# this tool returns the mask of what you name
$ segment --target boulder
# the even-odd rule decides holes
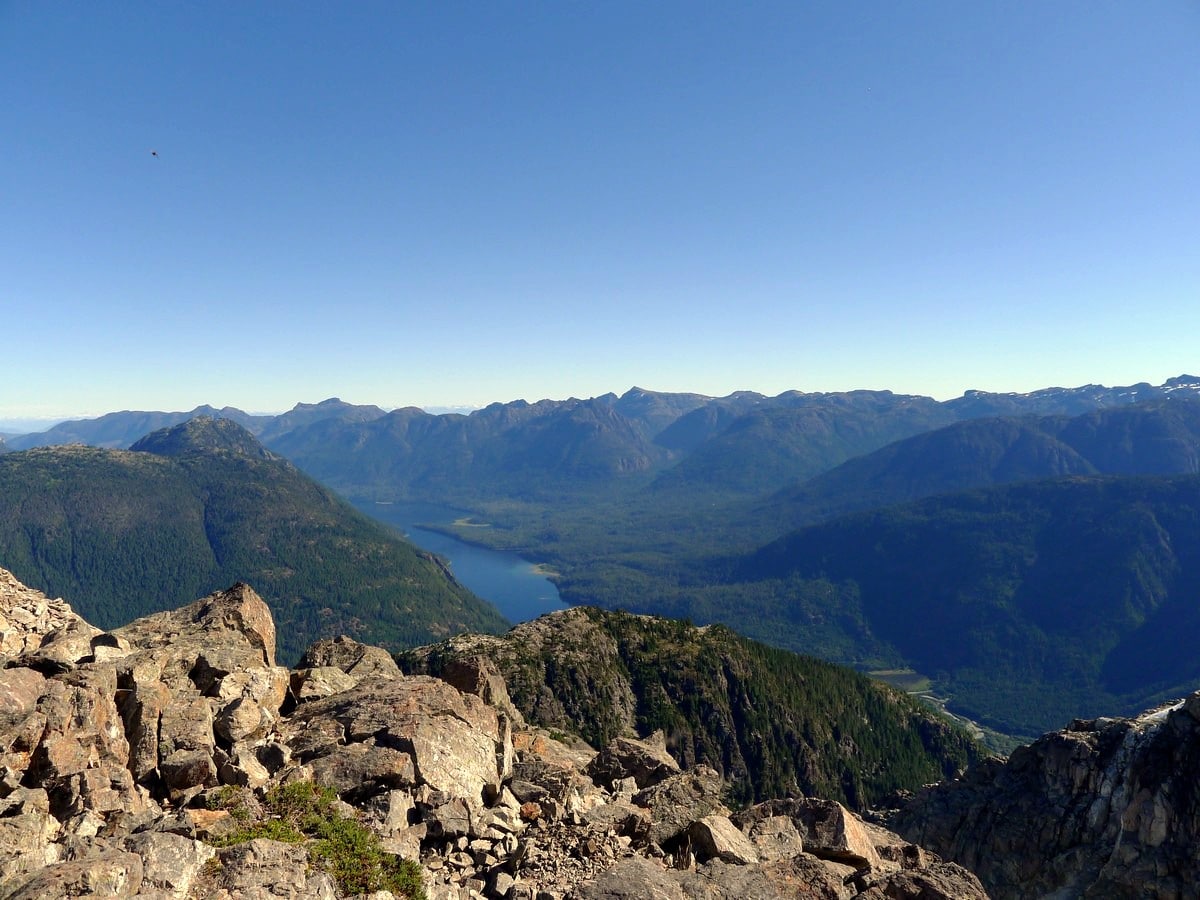
[[[692,823],[688,831],[692,849],[698,861],[705,862],[717,858],[723,862],[744,865],[757,863],[759,858],[753,843],[727,817],[718,815],[708,815]]]
[[[649,811],[650,824],[645,839],[652,843],[662,846],[685,834],[692,823],[708,815],[729,813],[721,801],[725,783],[716,772],[707,766],[697,766],[690,770],[674,775],[636,794],[632,800],[633,804]]]
[[[78,859],[56,862],[41,868],[13,885],[6,886],[5,900],[62,900],[85,897],[110,898],[131,898],[137,896],[141,888],[143,877],[143,862],[136,853],[120,851],[105,851]]]
[[[844,885],[840,874],[828,870],[825,865],[811,857],[803,857],[797,860],[774,866],[741,865],[715,859],[692,870],[680,872],[676,875],[689,900],[781,900],[794,900],[798,897],[808,900],[849,900],[856,895]]]
[[[185,898],[199,877],[203,867],[216,853],[215,849],[206,843],[176,834],[151,832],[135,835],[125,841],[125,849],[137,855],[142,860],[143,870],[141,893],[147,894],[153,891],[161,891],[166,897]]]
[[[213,728],[216,734],[231,745],[255,737],[264,736],[274,721],[274,716],[249,697],[242,696],[233,700],[221,709],[213,720]]]
[[[19,874],[33,871],[55,860],[58,854],[51,844],[61,833],[61,824],[50,813],[50,802],[47,792],[41,788],[18,788],[0,801],[0,885]]]
[[[319,640],[309,647],[297,665],[298,670],[331,667],[356,678],[371,677],[391,678],[400,676],[401,672],[390,654],[381,648],[362,644],[344,635],[333,639]]]
[[[678,882],[661,863],[640,857],[634,857],[619,862],[591,881],[581,885],[576,893],[578,900],[687,900],[687,896]]]
[[[756,824],[773,817],[785,816],[792,821],[801,838],[804,851],[818,857],[858,867],[880,868],[881,860],[873,840],[864,823],[837,802],[808,798],[793,798],[768,801],[734,814],[733,819],[742,830],[752,830]]]
[[[341,669],[333,666],[316,667],[299,669],[291,673],[290,688],[293,697],[298,703],[334,695],[354,687],[362,679],[348,674]]]
[[[803,840],[791,817],[782,815],[773,815],[747,823],[744,830],[753,845],[759,858],[765,862],[791,859],[803,852]]]
[[[67,621],[50,631],[44,638],[36,650],[20,658],[24,664],[40,670],[50,672],[69,671],[85,660],[91,660],[93,656],[93,640],[101,631],[80,618],[76,617]]]
[[[501,774],[496,760],[512,736],[502,730],[497,712],[475,695],[464,694],[441,680],[423,675],[404,678],[365,679],[356,688],[299,706],[293,718],[292,727],[302,731],[336,733],[349,742],[373,741],[377,745],[407,752],[413,760],[417,779],[434,789],[466,799],[475,806],[482,806],[485,786],[498,786]]]
[[[611,788],[614,783],[629,777],[634,778],[638,788],[646,788],[680,772],[680,767],[667,751],[661,731],[646,739],[617,738],[604,747],[588,766],[585,772],[599,784]]]
[[[46,678],[36,670],[24,666],[14,668],[0,669],[0,715],[7,720],[17,719],[33,711],[46,688]]]
[[[257,666],[275,667],[275,627],[268,606],[248,585],[238,584],[228,589],[212,594],[180,609],[158,613],[139,619],[110,633],[128,641],[132,648],[145,651],[166,650],[179,662],[195,661],[205,649],[220,648],[247,650],[246,668],[254,668],[250,661],[257,659]]]
[[[337,748],[329,754],[312,760],[309,765],[315,782],[332,788],[344,798],[360,800],[398,788],[412,788],[418,784],[412,755],[389,747],[359,743]]]
[[[206,880],[204,896],[207,900],[278,900],[283,897],[299,900],[335,900],[338,891],[329,875],[310,870],[306,850],[302,845],[285,843],[260,838],[218,850],[219,867]]]
[[[161,721],[164,712],[170,708],[174,699],[172,692],[161,682],[154,680],[134,685],[126,694],[120,708],[130,749],[129,767],[135,779],[142,784],[156,775],[159,761]]]
[[[461,691],[478,696],[490,705],[507,715],[515,727],[522,728],[526,725],[523,716],[512,702],[504,679],[496,663],[485,655],[477,654],[448,660],[437,675]]]
[[[210,751],[180,749],[160,761],[160,773],[167,788],[174,792],[185,791],[190,788],[212,786],[217,784],[217,766]]]
[[[107,667],[93,667],[63,674],[48,683],[46,691],[38,702],[37,711],[44,719],[44,731],[30,761],[32,776],[42,780],[65,777],[105,761],[123,767],[128,764],[129,745],[125,735],[124,724],[115,705],[117,685],[115,670]]]
[[[170,701],[161,709],[159,723],[160,755],[166,756],[177,751],[200,751],[211,755],[215,747],[212,708],[210,701],[204,697],[173,694]]]
[[[936,862],[918,871],[903,871],[890,873],[863,880],[862,889],[856,896],[856,900],[958,900],[990,900],[978,877],[954,863]]]

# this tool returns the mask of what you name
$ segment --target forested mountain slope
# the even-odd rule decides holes
[[[501,638],[466,636],[399,655],[399,662],[410,671],[442,673],[450,661],[482,654],[498,664],[512,698],[527,720],[545,727],[575,731],[595,746],[617,737],[663,729],[670,753],[686,766],[701,763],[713,766],[730,781],[739,802],[796,794],[836,798],[859,810],[878,802],[891,792],[951,776],[981,755],[981,747],[962,730],[901,693],[847,669],[747,640],[722,627],[696,628],[685,622],[575,607],[522,624]]]
[[[705,589],[730,619],[749,597],[775,596],[759,626],[786,646],[812,651],[805,624],[815,623],[845,634],[844,645],[892,648],[901,659],[948,687],[958,708],[1008,733],[1035,734],[1066,718],[1137,709],[1200,683],[1200,658],[1194,653],[1200,625],[1200,476],[1151,478],[1083,477],[1033,482],[936,497],[912,504],[849,516],[800,530],[738,560],[726,586]]]
[[[1074,417],[1056,416],[974,419],[914,436],[852,460],[756,505],[751,515],[780,526],[796,527],[844,513],[897,504],[937,494],[999,484],[1072,475],[1111,474],[1195,474],[1200,472],[1200,398],[1186,397],[1090,411]]]
[[[365,516],[283,460],[262,449],[247,432],[229,420],[200,419],[145,439],[146,452],[112,451],[77,446],[10,453],[0,457],[0,557],[21,580],[50,594],[69,598],[86,617],[103,627],[173,606],[239,580],[256,583],[279,620],[281,655],[295,655],[318,636],[347,633],[393,647],[410,646],[464,630],[496,630],[505,624],[497,612],[456,583],[433,558]]]

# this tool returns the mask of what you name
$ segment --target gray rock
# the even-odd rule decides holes
[[[768,801],[735,814],[732,819],[743,831],[751,828],[755,823],[772,817],[785,816],[791,819],[802,839],[804,851],[821,858],[845,863],[858,868],[866,867],[879,868],[881,861],[873,840],[864,823],[837,802],[807,798]]]
[[[205,698],[173,695],[172,701],[162,708],[159,720],[160,757],[168,756],[177,751],[194,751],[203,752],[212,755],[215,745],[211,702]]]
[[[634,778],[639,788],[645,788],[658,783],[680,771],[680,767],[667,751],[660,732],[644,740],[628,738],[617,738],[604,747],[584,771],[599,784],[611,788],[614,783],[626,778]]]
[[[388,747],[363,744],[352,744],[337,748],[330,754],[313,759],[309,764],[316,782],[334,789],[340,795],[350,799],[362,800],[391,789],[416,787],[417,780],[413,759],[410,754]]]
[[[263,839],[256,839],[245,843],[222,849],[218,853],[220,864],[205,892],[206,900],[275,900],[283,896],[297,900],[335,900],[337,893],[334,883],[328,875],[310,870],[304,846]]]
[[[438,674],[444,680],[463,692],[476,695],[498,710],[505,713],[516,727],[524,727],[525,723],[522,714],[511,701],[504,678],[495,662],[482,654],[449,659]]]
[[[229,756],[218,768],[218,778],[222,784],[256,788],[262,787],[268,784],[272,774],[260,761],[252,748],[245,745],[239,745],[234,747]]]
[[[748,865],[758,862],[758,854],[752,842],[726,816],[710,815],[691,823],[688,833],[692,848],[698,860],[704,862],[714,859],[739,865]]]
[[[64,900],[83,897],[114,898],[130,898],[136,896],[140,890],[143,878],[143,862],[135,852],[107,851],[82,858],[55,863],[45,866],[15,884],[6,886],[5,900]]]
[[[710,814],[728,814],[721,800],[724,782],[714,770],[705,766],[698,766],[691,770],[672,776],[634,796],[633,804],[648,810],[651,822],[645,839],[661,846],[685,834],[692,823]]]
[[[23,667],[0,669],[0,715],[14,719],[28,714],[34,710],[45,689],[46,683],[45,677],[34,669]]]
[[[689,900],[796,900],[851,900],[859,895],[843,883],[844,873],[831,870],[828,864],[811,857],[800,857],[795,860],[764,866],[737,865],[715,860],[688,872],[680,872],[676,876]],[[920,900],[918,895],[908,900]]]
[[[418,778],[432,788],[466,799],[474,805],[482,805],[485,787],[499,785],[498,752],[510,737],[502,733],[497,713],[476,696],[463,694],[439,679],[423,676],[386,679],[366,679],[353,689],[325,699],[304,704],[296,710],[293,726],[303,730],[331,722],[337,725],[348,742],[362,742],[372,738],[376,744],[404,751],[412,756]]]
[[[226,590],[219,591],[182,608],[145,617],[111,633],[127,639],[134,648],[145,649],[170,646],[179,647],[194,644],[203,647],[225,646],[249,649],[257,653],[260,665],[275,667],[275,627],[268,606],[248,585],[238,584]]]
[[[61,834],[61,827],[57,819],[50,815],[50,802],[46,790],[39,788],[18,788],[0,802],[0,885],[19,874],[33,871],[55,860],[57,851],[50,844]]]
[[[157,890],[170,897],[182,899],[186,897],[199,875],[204,864],[215,855],[216,851],[208,844],[176,834],[151,832],[136,835],[126,840],[125,849],[139,856],[143,864],[143,878],[141,891]]]
[[[957,864],[937,862],[919,871],[903,871],[885,874],[865,880],[864,889],[856,896],[864,900],[943,900],[989,900],[988,895],[977,877]]]
[[[309,647],[297,665],[297,669],[313,669],[323,667],[333,667],[358,678],[369,677],[393,678],[402,675],[392,656],[381,648],[361,644],[344,635],[333,639],[319,640]]]
[[[160,772],[166,786],[173,791],[181,791],[195,787],[206,787],[216,785],[218,780],[216,765],[210,753],[202,750],[177,750],[161,761]]]
[[[290,691],[297,702],[304,702],[330,696],[355,687],[362,678],[347,674],[342,669],[332,666],[323,666],[296,670],[290,676]]]
[[[93,658],[93,639],[103,632],[80,618],[76,617],[64,623],[47,634],[38,648],[32,653],[23,658],[28,664],[44,671],[67,671],[74,668],[82,662]]]
[[[174,699],[172,692],[161,682],[155,680],[136,684],[127,693],[120,710],[130,748],[129,767],[135,779],[143,784],[157,774],[160,748],[160,726],[163,713],[170,707]]]
[[[687,900],[684,891],[672,874],[659,863],[643,858],[634,857],[617,863],[595,879],[580,886],[574,894],[579,900]]]
[[[747,826],[746,833],[755,848],[760,860],[766,862],[790,859],[803,852],[803,840],[790,816],[776,815],[755,821]]]
[[[435,837],[452,838],[473,834],[472,821],[472,810],[464,799],[456,797],[428,811],[423,817],[430,834]]]
[[[256,702],[246,697],[239,697],[224,707],[213,720],[213,727],[216,734],[231,744],[264,735],[272,720]]]

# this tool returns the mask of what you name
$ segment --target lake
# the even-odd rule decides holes
[[[469,544],[450,536],[418,527],[419,524],[450,524],[467,513],[433,504],[399,502],[395,503],[356,503],[362,512],[403,532],[412,543],[447,560],[456,579],[478,596],[490,602],[512,623],[522,622],[565,607],[553,582],[537,572],[533,564],[512,553],[492,550]]]

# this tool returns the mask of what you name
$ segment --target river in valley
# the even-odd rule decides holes
[[[466,514],[461,511],[426,503],[363,503],[356,504],[362,512],[403,532],[412,543],[447,560],[456,579],[478,596],[489,601],[511,622],[516,623],[529,620],[548,612],[564,608],[555,585],[529,562],[512,553],[492,550],[466,543],[451,536],[417,527],[421,524],[449,524]]]

